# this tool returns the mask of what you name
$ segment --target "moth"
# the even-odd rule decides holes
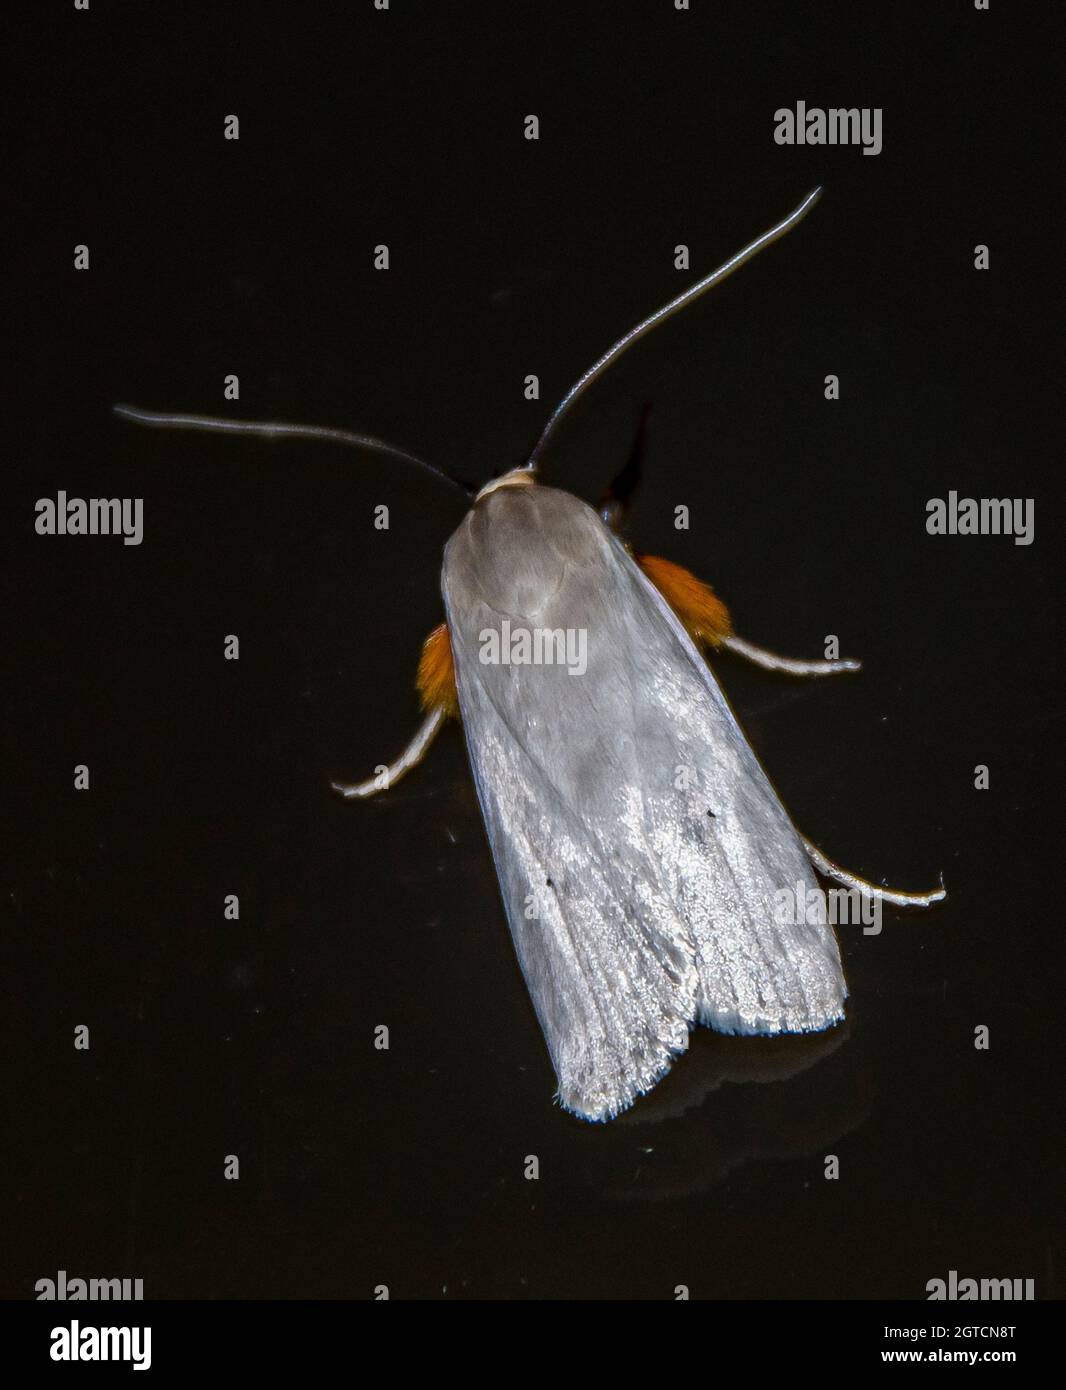
[[[445,547],[441,582],[446,620],[425,641],[416,678],[425,718],[407,748],[375,778],[334,787],[347,799],[360,800],[387,789],[420,762],[446,720],[460,720],[515,949],[557,1075],[559,1104],[588,1121],[614,1118],[662,1077],[698,1022],[724,1033],[760,1035],[822,1031],[843,1019],[847,992],[838,943],[825,914],[781,914],[783,889],[822,901],[817,876],[896,906],[927,907],[945,896],[943,888],[916,894],[883,888],[835,865],[796,829],[752,750],[706,659],[706,652],[733,654],[774,672],[815,677],[858,670],[856,660],[789,660],[736,635],[726,607],[708,585],[668,559],[634,553],[619,535],[640,470],[642,427],[634,453],[596,508],[540,480],[540,459],[562,416],[623,351],[793,228],[820,196],[816,188],[786,218],[620,338],[573,386],[552,413],[527,461],[473,490],[471,507]],[[447,477],[442,471],[383,441],[342,430],[162,414],[117,405],[123,417],[148,425],[330,440],[381,450]]]

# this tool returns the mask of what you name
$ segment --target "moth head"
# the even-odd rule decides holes
[[[479,490],[475,497],[475,505],[496,490],[504,487],[525,486],[534,485],[537,481],[536,470],[527,463],[507,471],[492,479]]]

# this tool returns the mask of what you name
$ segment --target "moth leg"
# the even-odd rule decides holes
[[[417,685],[426,717],[408,746],[384,772],[362,782],[353,784],[332,783],[333,788],[347,799],[365,798],[390,787],[410,770],[419,764],[448,716],[458,716],[458,702],[452,651],[446,624],[441,624],[430,633],[424,644],[418,668]]]
[[[630,453],[624,466],[600,498],[598,508],[601,519],[609,528],[617,533],[622,529],[632,500],[642,478],[643,464],[647,449],[648,427],[651,411],[650,403],[645,403],[642,408]]]
[[[427,714],[414,737],[401,754],[389,765],[384,773],[354,784],[332,782],[331,786],[346,799],[367,798],[377,792],[390,789],[403,775],[421,762],[427,750],[444,722],[445,714],[443,707],[438,706]]]
[[[862,662],[852,659],[820,660],[800,660],[781,656],[734,635],[730,634],[721,639],[720,645],[731,652],[767,670],[802,676],[822,676],[861,670]]]
[[[820,676],[859,670],[862,662],[854,660],[798,660],[781,656],[735,635],[728,610],[711,588],[686,569],[662,557],[647,555],[636,555],[637,563],[677,615],[694,640],[715,649],[724,648],[765,669],[800,676]]]
[[[924,893],[913,893],[881,887],[843,869],[828,859],[812,842],[801,836],[802,842],[814,868],[825,877],[848,888],[856,889],[865,897],[904,907],[927,907],[946,898],[946,893],[942,879],[939,889]]]

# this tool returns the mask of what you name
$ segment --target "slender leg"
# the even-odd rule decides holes
[[[680,619],[696,642],[705,644],[715,650],[723,647],[765,669],[800,676],[821,676],[860,670],[862,664],[856,660],[796,660],[778,655],[734,635],[728,610],[708,586],[687,570],[662,557],[640,554],[635,557],[642,570]],[[602,518],[609,524],[613,524],[605,509]]]
[[[856,889],[864,896],[899,906],[927,907],[944,899],[946,894],[942,879],[940,888],[927,893],[911,893],[883,888],[845,870],[833,863],[810,841],[801,836],[805,848],[813,866],[820,874],[848,888]]]
[[[861,670],[861,662],[853,659],[823,660],[799,660],[783,657],[738,637],[730,635],[722,638],[720,645],[737,655],[765,669],[800,676],[822,676]]]
[[[648,429],[651,412],[650,403],[644,403],[630,453],[625,464],[600,499],[598,507],[601,518],[608,527],[617,533],[622,529],[630,504],[642,478],[643,464],[647,449]]]
[[[346,799],[369,797],[380,791],[388,789],[421,761],[444,721],[446,713],[442,707],[436,706],[429,712],[408,746],[393,763],[388,766],[386,772],[356,784],[331,783],[332,787]]]

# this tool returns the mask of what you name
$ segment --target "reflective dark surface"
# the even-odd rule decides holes
[[[22,1298],[55,1272],[144,1278],[146,1296],[405,1297],[708,1296],[921,1297],[934,1276],[1035,1277],[1040,1297],[1061,1294],[1060,902],[1057,681],[1059,535],[1043,406],[1052,372],[1040,340],[1055,272],[1025,206],[1051,171],[1047,134],[1028,104],[1046,40],[1029,17],[913,7],[699,5],[680,15],[665,1],[636,7],[455,6],[323,7],[268,20],[256,7],[93,7],[22,31],[26,128],[6,183],[16,329],[8,377],[4,589],[17,658],[5,689],[4,1027],[15,1085],[5,1145],[3,1295]],[[793,655],[818,655],[827,632],[866,664],[857,677],[796,684],[718,661],[721,682],[797,824],[843,865],[903,887],[928,888],[943,869],[950,900],[926,916],[887,911],[881,936],[840,931],[852,1001],[846,1027],[825,1037],[743,1041],[700,1032],[666,1081],[617,1123],[589,1128],[552,1106],[553,1077],[512,951],[458,730],[448,730],[421,769],[379,802],[346,806],[327,790],[397,753],[419,718],[412,685],[421,639],[440,620],[439,555],[462,504],[432,479],[353,451],[139,431],[108,416],[110,402],[353,426],[477,479],[522,460],[555,400],[619,333],[788,211],[817,182],[827,192],[801,229],[632,353],[567,418],[545,474],[593,503],[626,456],[642,401],[654,404],[646,477],[628,528],[634,545],[682,562],[716,585],[745,636]],[[773,112],[798,102],[883,107],[884,151],[775,146]],[[34,503],[57,494],[144,497],[145,542],[34,535]],[[948,494],[1036,498],[1036,542],[926,535],[926,500]],[[691,273],[672,269],[676,244],[690,245]],[[975,244],[991,246],[992,270],[973,270]],[[240,143],[221,138],[226,114],[240,115]],[[70,269],[79,242],[90,245],[91,271]],[[91,791],[71,789],[77,763],[91,767]],[[240,375],[239,405],[221,399],[229,372]],[[240,922],[223,920],[224,895],[240,895]],[[540,142],[521,138],[527,113],[541,117]],[[388,274],[370,266],[379,242],[392,251]],[[91,1027],[91,1051],[73,1050],[75,1025]],[[223,1181],[225,1155],[240,1156],[240,1182]],[[526,374],[540,376],[541,401],[522,399]],[[221,658],[228,633],[240,635],[240,662]]]

